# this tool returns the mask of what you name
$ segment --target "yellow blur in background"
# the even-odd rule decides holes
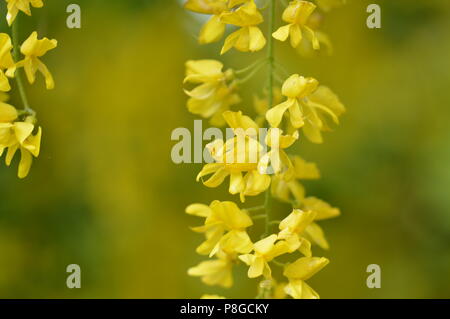
[[[41,155],[34,163],[29,177],[23,181],[16,178],[16,161],[10,169],[1,160],[0,168],[0,298],[196,298],[205,293],[216,293],[227,297],[242,298],[256,295],[257,280],[246,279],[246,268],[241,267],[235,271],[235,286],[230,290],[205,286],[196,278],[188,277],[186,270],[203,259],[194,252],[202,239],[188,229],[198,222],[183,213],[189,203],[231,199],[223,187],[211,190],[194,181],[200,164],[175,165],[171,160],[171,131],[178,127],[192,128],[195,117],[188,113],[182,89],[185,61],[189,59],[219,58],[220,43],[199,47],[195,39],[202,22],[184,10],[176,0],[78,0],[82,10],[82,29],[73,31],[66,26],[68,0],[50,1],[43,9],[36,10],[21,30],[31,31],[35,25],[49,37],[59,39],[59,47],[46,57],[46,63],[55,76],[55,91],[44,91],[42,81],[26,88],[44,131]],[[328,257],[332,262],[310,282],[323,298],[450,298],[450,104],[450,2],[442,0],[349,1],[348,5],[328,13],[323,27],[335,45],[332,57],[304,58],[286,44],[276,43],[276,55],[290,72],[318,78],[340,96],[348,111],[333,134],[326,134],[324,145],[314,145],[304,140],[298,151],[305,159],[318,162],[323,179],[306,184],[309,192],[341,208],[342,217],[322,223],[331,244],[330,251],[315,250],[317,255]],[[382,29],[369,30],[366,26],[366,6],[376,2],[382,7]],[[66,266],[79,263],[82,273],[82,289],[68,289],[66,285]],[[242,68],[256,57],[233,51],[220,58],[227,67]],[[381,289],[369,289],[366,285],[366,266],[377,263],[382,269]],[[246,86],[246,92],[257,93],[262,84]],[[7,29],[6,22],[1,22],[2,33]],[[250,109],[251,93],[246,101]],[[259,203],[257,198],[245,204]],[[14,94],[11,103],[19,100]]]

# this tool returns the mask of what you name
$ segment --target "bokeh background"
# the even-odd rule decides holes
[[[48,1],[44,9],[34,9],[32,18],[21,17],[23,39],[36,27],[42,34],[59,40],[59,47],[44,58],[58,82],[55,91],[45,91],[42,79],[27,89],[44,131],[41,156],[34,163],[29,177],[22,181],[16,178],[17,161],[11,169],[0,163],[0,298],[196,298],[205,293],[216,293],[235,298],[254,296],[257,281],[246,279],[244,266],[235,271],[235,287],[227,290],[204,286],[199,279],[186,276],[186,269],[203,259],[193,251],[202,238],[188,229],[199,221],[184,214],[184,207],[193,202],[209,203],[213,199],[230,199],[225,186],[213,191],[194,181],[200,164],[174,165],[170,159],[172,129],[179,127],[192,128],[195,117],[187,112],[181,83],[186,59],[217,58],[220,44],[198,47],[195,38],[202,21],[185,12],[177,0],[77,0],[82,9],[82,29],[70,31],[65,24],[67,6],[72,0]],[[309,282],[325,298],[450,298],[450,156],[450,2],[442,0],[354,0],[327,15],[323,27],[334,43],[334,56],[306,59],[284,44],[277,44],[276,55],[289,71],[315,77],[338,93],[348,109],[340,127],[325,137],[326,143],[318,146],[304,141],[298,151],[302,156],[319,164],[323,178],[307,184],[309,192],[340,207],[343,213],[340,218],[322,223],[331,244],[331,250],[315,252],[331,259],[331,264]],[[369,2],[382,5],[382,29],[370,31],[365,24]],[[82,289],[66,288],[66,265],[79,264],[82,270]],[[366,267],[374,262],[382,267],[382,289],[368,289]],[[240,68],[258,56],[232,52],[222,58],[228,67]],[[255,83],[242,90],[256,94],[262,83]],[[252,199],[247,205],[259,204],[263,199]],[[1,32],[10,32],[2,20]],[[20,103],[13,93],[11,103]],[[2,0],[1,15],[5,14],[5,6]]]

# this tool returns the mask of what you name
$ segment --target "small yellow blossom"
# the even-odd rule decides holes
[[[305,238],[302,235],[305,230],[315,219],[316,213],[312,211],[303,211],[298,209],[294,209],[286,218],[282,220],[279,226],[280,231],[278,235],[278,239],[285,240],[289,247],[289,252],[293,252],[298,250],[307,257],[311,257],[311,243]]]
[[[232,194],[240,194],[241,201],[245,202],[245,196],[255,196],[265,191],[270,185],[270,176],[258,172],[258,163],[263,147],[259,141],[254,138],[258,128],[257,124],[251,119],[240,112],[235,112],[227,111],[222,114],[228,124],[234,131],[236,136],[224,142],[218,139],[207,146],[216,163],[206,164],[197,176],[197,181],[201,179],[205,176],[211,175],[203,184],[208,187],[214,188],[222,184],[225,179],[230,176],[229,192]]]
[[[307,211],[311,211],[315,213],[314,221],[319,221],[327,219],[334,218],[340,215],[340,210],[331,206],[327,203],[317,198],[313,197],[307,197],[300,201],[300,202],[297,206],[303,210]],[[322,249],[327,250],[329,249],[329,245],[324,233],[321,227],[315,222],[314,222],[307,226],[304,232],[304,237],[321,247]]]
[[[54,81],[53,77],[47,67],[39,58],[46,54],[48,51],[53,49],[57,47],[57,40],[51,40],[45,37],[39,41],[38,37],[37,32],[33,32],[27,40],[23,43],[21,47],[21,52],[26,57],[15,65],[18,67],[24,67],[25,72],[31,85],[35,82],[35,75],[37,71],[41,72],[45,78],[46,84],[46,88],[50,90],[54,88]]]
[[[223,251],[229,254],[236,253],[246,253],[252,250],[252,243],[245,229],[253,225],[252,220],[247,213],[239,209],[235,203],[227,201],[222,202],[215,200],[209,206],[201,204],[192,204],[186,208],[186,213],[205,218],[205,222],[203,226],[191,228],[197,232],[205,233],[206,239],[196,250],[200,254],[213,256]]]
[[[205,284],[213,286],[218,285],[226,288],[230,288],[233,284],[233,278],[232,271],[233,261],[230,257],[225,254],[219,254],[217,259],[210,260],[204,261],[197,265],[188,269],[188,275],[192,276],[201,277],[201,279]]]
[[[269,173],[279,175],[277,174],[282,174],[288,178],[293,174],[293,166],[288,156],[285,152],[284,149],[288,148],[294,144],[298,140],[299,136],[298,131],[296,131],[290,135],[283,135],[282,130],[275,128],[271,128],[268,132],[266,138],[266,144],[272,149],[264,155],[261,159],[258,164],[258,169],[261,174],[267,174]]]
[[[305,135],[309,140],[315,143],[323,143],[322,132],[330,129],[326,121],[325,115],[329,116],[336,124],[339,124],[339,116],[345,112],[345,108],[336,95],[328,88],[324,86],[320,86],[317,80],[313,78],[305,78],[295,73],[285,81],[282,88],[282,94],[287,97],[286,101],[270,109],[266,114],[266,118],[272,127],[278,127],[282,121],[284,113],[289,110],[290,122],[294,128],[302,128]]]
[[[15,69],[15,64],[12,56],[11,51],[13,47],[9,35],[5,33],[0,33],[0,91],[7,92],[11,89],[7,76],[13,76]],[[5,72],[6,69],[6,74]]]
[[[313,276],[322,269],[329,263],[329,260],[323,257],[303,257],[285,267],[284,274],[289,280],[289,284],[285,288],[285,292],[289,295],[295,299],[320,299],[319,295],[305,282],[307,280]]]
[[[188,0],[185,4],[185,9],[198,13],[212,15],[209,21],[205,23],[200,32],[199,39],[199,43],[203,44],[216,42],[222,38],[225,32],[226,24],[221,21],[220,18],[221,14],[228,11],[228,5],[227,0]]]
[[[239,259],[249,266],[248,275],[249,278],[254,278],[258,277],[262,275],[267,279],[271,279],[271,269],[268,263],[275,258],[288,252],[289,252],[289,247],[285,241],[277,241],[277,235],[274,234],[257,242],[253,245],[254,253],[252,254],[248,254],[240,255]]]
[[[31,12],[30,5],[33,7],[38,8],[42,8],[44,4],[42,0],[6,0],[7,4],[8,13],[7,14],[7,21],[9,26],[11,26],[15,19],[19,11],[19,10],[23,12],[29,16],[31,16]]]
[[[273,196],[285,202],[290,202],[293,200],[300,202],[305,198],[305,190],[302,184],[298,180],[318,179],[320,177],[320,173],[315,163],[307,162],[299,156],[294,156],[289,160],[292,162],[293,174],[288,174],[276,175],[272,177],[271,191]]]
[[[283,13],[282,19],[289,24],[280,28],[271,35],[276,39],[282,41],[286,41],[289,36],[291,45],[291,46],[295,48],[301,43],[303,36],[307,37],[312,44],[314,49],[317,50],[321,47],[313,30],[306,25],[310,16],[316,7],[313,3],[307,1],[295,0],[289,3],[289,5]]]
[[[32,157],[38,157],[40,152],[40,146],[42,133],[42,129],[39,127],[36,136],[32,134],[36,126],[32,123],[33,119],[29,117],[25,122],[14,122],[18,117],[16,109],[10,105],[4,103],[0,103],[0,156],[2,156],[5,149],[8,149],[5,160],[7,166],[10,166],[12,160],[17,151],[20,150],[21,154],[21,159],[19,164],[18,173],[18,178],[25,178],[28,174],[32,164]]]
[[[240,98],[235,92],[235,86],[227,83],[234,79],[233,70],[228,70],[223,73],[223,64],[215,60],[203,60],[191,61],[186,62],[186,76],[183,83],[199,84],[195,88],[189,91],[185,89],[185,92],[190,98],[187,103],[188,110],[193,114],[197,114],[205,118],[211,118],[211,124],[220,126],[224,124],[222,113],[230,108],[231,106],[240,102]]]
[[[259,11],[254,1],[248,1],[236,10],[231,12],[223,13],[220,18],[223,23],[230,24],[240,27],[240,29],[234,32],[227,37],[221,52],[223,54],[230,50],[233,47],[242,52],[255,52],[261,50],[266,44],[266,40],[262,32],[257,26],[263,22],[263,17]]]

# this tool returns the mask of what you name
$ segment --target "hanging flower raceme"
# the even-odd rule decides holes
[[[288,278],[289,282],[285,287],[285,292],[289,295],[295,299],[319,299],[319,296],[305,281],[309,279],[326,266],[329,262],[329,260],[323,257],[303,257],[285,267],[283,275]]]
[[[29,16],[31,16],[31,11],[30,6],[34,7],[35,8],[42,8],[44,4],[43,5],[43,0],[5,0],[7,4],[7,8],[8,12],[6,18],[9,26],[11,26],[20,10]]]
[[[209,206],[201,204],[192,204],[186,208],[186,213],[205,218],[205,222],[203,226],[191,228],[196,232],[205,233],[206,239],[197,249],[198,254],[213,256],[220,252],[225,252],[226,254],[243,253],[249,252],[252,248],[252,243],[246,231],[247,228],[254,224],[252,220],[245,211],[240,210],[235,203],[226,201],[225,202],[213,201]]]
[[[11,90],[11,87],[9,83],[8,77],[14,76],[15,68],[15,64],[11,52],[13,47],[9,35],[5,33],[0,33],[0,91],[7,92]]]
[[[16,110],[13,106],[4,103],[0,103],[0,156],[3,155],[4,150],[7,149],[7,152],[5,160],[7,166],[9,166],[17,151],[20,150],[21,158],[19,165],[18,172],[18,178],[25,178],[28,174],[32,164],[32,157],[38,157],[40,152],[40,147],[42,132],[42,130],[39,126],[36,136],[32,134],[35,129],[34,121],[34,117],[29,117],[23,122],[19,121],[13,122],[18,119],[18,114]]]
[[[185,93],[190,97],[187,103],[187,108],[191,113],[200,115],[204,118],[210,118],[212,125],[220,126],[224,124],[222,113],[226,111],[232,106],[240,102],[240,98],[236,93],[236,87],[234,83],[234,74],[232,69],[223,72],[223,64],[215,60],[202,60],[192,61],[186,62],[186,76],[183,83],[190,83],[198,86],[191,90],[185,90]]]
[[[38,37],[37,32],[33,32],[25,42],[21,45],[21,53],[26,57],[22,60],[16,63],[17,68],[23,67],[27,76],[29,83],[32,84],[35,82],[36,76],[37,71],[41,72],[45,78],[46,86],[47,89],[53,89],[55,85],[53,77],[47,67],[39,58],[46,54],[49,51],[57,47],[57,40],[52,40],[45,38],[39,40]]]
[[[276,59],[273,51],[275,39],[286,41],[289,37],[291,46],[302,52],[312,51],[317,55],[321,46],[325,49],[331,48],[328,38],[318,31],[323,15],[315,10],[317,6],[309,1],[294,0],[289,3],[283,12],[282,20],[289,23],[276,29],[276,0],[268,0],[269,33],[265,35],[258,27],[264,19],[254,0],[188,0],[185,5],[187,9],[198,13],[211,15],[210,19],[202,28],[199,38],[200,44],[218,41],[224,35],[227,24],[238,28],[225,39],[221,55],[233,48],[243,52],[254,52],[265,48],[267,38],[269,42],[267,56],[239,70],[223,70],[223,63],[213,60],[187,61],[186,66],[186,77],[184,83],[193,86],[185,91],[189,98],[187,106],[190,112],[209,119],[212,125],[228,124],[226,139],[216,139],[206,146],[210,157],[197,176],[197,181],[202,181],[205,186],[214,188],[229,180],[228,190],[230,194],[239,194],[242,203],[249,196],[256,196],[265,192],[264,204],[242,209],[232,202],[215,200],[210,205],[194,204],[187,207],[186,213],[204,218],[204,225],[191,229],[203,235],[205,239],[196,249],[199,254],[211,257],[188,270],[189,275],[199,277],[206,285],[216,285],[227,288],[233,285],[233,267],[242,263],[248,266],[248,278],[263,277],[257,288],[257,298],[319,298],[318,294],[305,282],[329,262],[326,258],[313,257],[312,246],[317,245],[326,250],[330,246],[318,221],[339,216],[340,210],[313,196],[307,196],[302,180],[319,179],[320,175],[317,165],[287,152],[299,140],[300,128],[309,140],[316,143],[322,143],[322,132],[329,130],[329,119],[339,125],[339,116],[345,112],[345,108],[333,92],[313,78],[307,78],[294,74],[287,79],[279,90],[273,83],[280,80],[280,72],[286,72]],[[265,66],[269,66],[268,78],[258,82],[270,84],[253,94],[254,118],[229,110],[241,100],[236,93],[237,84],[242,85],[256,75]],[[280,220],[272,220],[272,198],[292,206]],[[248,230],[259,221],[263,222],[265,232],[259,236],[260,240],[253,243]],[[316,0],[317,4],[323,9],[345,0]],[[288,281],[281,281],[271,267],[280,267]],[[265,126],[266,119],[270,126],[266,136],[260,128]],[[205,295],[201,298],[224,298],[216,295]],[[271,232],[278,225],[278,233]]]
[[[262,16],[253,0],[245,3],[234,11],[221,14],[221,20],[222,22],[240,27],[240,29],[234,32],[227,37],[221,52],[222,55],[227,52],[233,47],[238,50],[244,52],[255,52],[263,49],[266,44],[266,40],[263,34],[257,25],[261,24],[264,21]]]
[[[266,114],[266,118],[272,127],[278,127],[280,124],[286,111],[289,111],[289,117],[291,124],[295,128],[302,128],[305,135],[309,140],[315,143],[323,143],[322,133],[320,132],[330,130],[329,126],[326,121],[326,115],[330,118],[337,124],[339,124],[339,116],[345,112],[345,108],[336,95],[328,88],[324,86],[320,86],[317,80],[313,78],[306,78],[295,73],[285,81],[282,88],[282,93],[288,100],[270,109]]]
[[[229,175],[230,179],[229,190],[230,194],[240,194],[240,201],[245,202],[245,196],[255,196],[265,191],[270,185],[270,176],[266,174],[261,174],[258,170],[258,162],[264,148],[256,138],[258,130],[258,126],[252,119],[247,116],[242,115],[242,112],[234,112],[228,111],[223,113],[223,117],[229,126],[234,129],[235,137],[231,138],[224,142],[223,140],[217,140],[209,144],[208,147],[215,163],[206,164],[197,176],[197,181],[208,175],[213,175],[203,182],[205,186],[213,188],[222,184]]]
[[[279,28],[273,35],[274,38],[280,41],[286,41],[289,36],[290,38],[290,43],[295,49],[300,43],[305,35],[312,44],[314,49],[316,50],[320,49],[320,45],[313,30],[307,26],[308,19],[315,9],[316,7],[314,4],[308,1],[295,0],[290,2],[283,14],[282,19],[289,24]]]

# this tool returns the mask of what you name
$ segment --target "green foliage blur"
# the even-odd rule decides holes
[[[217,189],[208,189],[195,181],[200,164],[175,165],[171,160],[171,131],[178,127],[192,128],[195,117],[187,112],[182,86],[185,61],[189,59],[219,58],[220,43],[200,47],[195,40],[202,22],[183,10],[176,0],[77,0],[82,9],[82,29],[73,31],[66,27],[66,8],[73,0],[46,1],[44,9],[34,9],[32,18],[20,15],[22,39],[37,27],[40,34],[59,40],[59,47],[43,58],[57,80],[55,91],[46,91],[42,78],[27,89],[32,106],[36,109],[44,131],[41,156],[34,162],[28,179],[20,180],[16,177],[17,158],[10,169],[0,163],[0,298],[197,298],[208,292],[238,298],[255,296],[257,280],[247,280],[244,266],[235,271],[235,286],[229,290],[205,286],[198,279],[187,276],[186,269],[204,259],[194,251],[203,238],[188,228],[201,222],[184,214],[184,207],[193,202],[208,203],[214,199],[238,199],[227,194],[225,185]],[[323,27],[335,44],[332,57],[304,58],[286,44],[276,43],[276,55],[289,72],[315,77],[336,91],[349,110],[333,133],[326,134],[324,145],[314,145],[303,139],[298,151],[305,159],[318,162],[323,178],[307,184],[308,193],[328,201],[343,210],[340,218],[322,223],[331,245],[330,251],[314,250],[315,255],[328,257],[332,262],[310,282],[323,298],[450,298],[450,72],[450,2],[442,0],[354,0],[326,15]],[[372,31],[366,27],[366,8],[369,3],[379,3],[382,8],[382,29]],[[227,67],[241,68],[257,56],[233,51],[220,58]],[[82,289],[66,288],[66,267],[74,262],[82,268]],[[366,266],[378,263],[382,269],[382,289],[367,289]],[[245,105],[249,111],[252,93],[258,93],[263,84],[255,83],[242,89],[248,95]],[[248,200],[244,206],[262,203],[262,198]],[[20,106],[19,96],[12,94],[10,103]],[[2,18],[1,32],[10,32]],[[0,15],[7,14],[2,0]]]

